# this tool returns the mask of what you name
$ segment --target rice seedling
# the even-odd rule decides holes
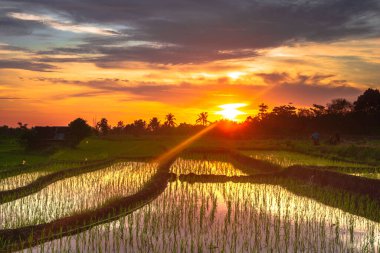
[[[243,154],[247,155],[256,159],[265,160],[275,164],[277,164],[283,167],[288,167],[294,165],[301,165],[320,166],[324,166],[347,167],[359,168],[371,167],[361,164],[355,163],[329,159],[321,157],[313,156],[294,152],[284,151],[279,151],[257,150],[253,150],[249,151],[242,151]]]
[[[266,175],[265,180],[254,182],[194,182],[190,183],[182,181],[180,177],[170,182],[168,187],[153,201],[130,214],[120,217],[115,213],[109,213],[106,222],[93,220],[95,225],[82,232],[65,237],[62,231],[56,235],[55,239],[34,246],[33,237],[20,243],[21,252],[375,252],[380,253],[380,223],[376,220],[380,213],[380,203],[373,200],[311,184],[298,184],[290,179],[276,178]],[[106,204],[119,196],[130,195],[138,191],[157,173],[159,165],[153,163],[131,162],[121,162],[100,170],[83,174],[56,182],[37,193],[11,202],[0,205],[0,230],[44,223],[98,207]],[[178,158],[171,166],[170,172],[178,174],[192,173],[201,175],[244,176],[245,174],[233,165],[223,155],[217,159],[199,159],[195,157]],[[8,244],[0,239],[0,246]],[[348,212],[353,209],[361,211]],[[46,237],[52,236],[47,233]]]
[[[34,194],[0,205],[0,229],[12,228],[29,225],[34,225],[51,221],[66,216],[94,208],[103,204],[109,199],[134,193],[144,185],[156,171],[157,167],[156,164],[133,162],[120,162],[101,170],[83,174],[78,176],[65,179],[54,183]]]
[[[50,174],[47,172],[42,172],[38,171],[40,172],[23,173],[15,176],[8,177],[1,179],[0,180],[0,191],[2,191],[14,189],[24,186],[32,182],[38,178],[45,175]]]
[[[222,175],[233,176],[248,175],[241,171],[228,161],[227,155],[221,155],[214,159],[210,159],[211,157],[208,159],[204,159],[200,160],[191,159],[191,156],[187,156],[186,159],[182,158],[178,158],[171,167],[170,172],[177,174],[187,174],[191,173],[198,174],[205,174]]]
[[[320,157],[293,152],[285,151],[252,150],[248,151],[241,151],[243,154],[256,159],[267,161],[285,168],[293,165],[316,166],[322,167],[325,169],[330,169],[335,170],[340,172],[357,176],[372,178],[376,179],[380,179],[380,168],[375,167],[368,165],[329,159]]]
[[[279,186],[265,184],[231,183],[220,184],[202,183],[189,184],[177,181],[170,184],[163,194],[150,204],[127,216],[113,222],[95,227],[78,235],[55,240],[33,248],[31,252],[42,252],[48,248],[60,252],[174,252],[329,252],[379,252],[380,242],[380,224],[345,212],[339,209],[327,206],[310,199],[296,195]],[[330,192],[330,197],[334,199],[334,193]]]

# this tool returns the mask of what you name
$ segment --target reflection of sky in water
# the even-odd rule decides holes
[[[349,173],[352,175],[363,177],[371,178],[376,179],[380,179],[380,173]]]
[[[123,163],[117,163],[104,169],[79,175],[61,180],[47,186],[37,193],[0,205],[0,229],[9,228],[13,228],[28,225],[33,225],[47,222],[89,209],[98,207],[110,199],[120,196],[124,196],[132,194],[139,190],[151,177],[156,171],[156,165],[154,164],[135,162],[127,162]]]
[[[0,180],[0,191],[10,190],[13,189],[24,186],[32,182],[38,178],[39,177],[49,174],[48,172],[33,172],[29,173],[25,173],[14,176],[1,179]]]
[[[178,158],[173,164],[170,169],[170,171],[176,174],[187,174],[191,173],[198,174],[211,174],[218,175],[235,176],[248,175],[241,171],[229,162],[213,160],[202,160],[188,159]]]
[[[177,181],[169,184],[168,188],[154,201],[132,214],[105,225],[101,225],[83,233],[45,244],[44,247],[53,247],[57,250],[60,242],[64,251],[79,249],[85,252],[92,252],[92,247],[108,252],[118,251],[123,252],[168,252],[175,248],[176,253],[182,249],[187,252],[201,248],[203,252],[210,252],[209,248],[217,247],[214,252],[249,252],[273,250],[275,252],[296,251],[317,252],[321,251],[330,252],[367,252],[378,252],[380,227],[379,223],[344,212],[339,209],[330,207],[308,198],[299,196],[279,186],[261,184],[235,183],[216,184],[202,183],[189,184]],[[36,247],[33,251],[37,252],[40,247]]]

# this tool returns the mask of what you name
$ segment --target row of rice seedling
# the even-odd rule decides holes
[[[279,186],[264,184],[236,183],[199,183],[191,184],[174,181],[155,201],[131,214],[116,221],[106,224],[94,227],[87,231],[79,234],[54,240],[24,251],[25,252],[182,252],[376,252],[380,252],[380,224],[358,216],[347,213],[339,209],[327,206],[308,198],[298,196]],[[335,198],[334,192],[330,192],[328,197]]]
[[[227,161],[229,157],[226,155],[221,155],[216,157],[216,159],[210,156],[206,159],[193,159],[195,158],[199,158],[198,156],[194,156],[194,158],[188,154],[185,158],[178,158],[172,165],[169,171],[178,175],[181,174],[195,173],[193,174],[207,174],[220,175],[233,176],[248,175],[234,166],[234,165]]]
[[[240,151],[244,154],[256,159],[265,160],[279,165],[283,167],[288,167],[294,165],[299,165],[320,166],[327,166],[346,167],[361,168],[372,167],[372,166],[336,160],[333,160],[321,157],[286,151],[281,151],[259,150],[251,150],[247,151]]]
[[[5,191],[19,188],[29,184],[41,177],[60,171],[67,169],[79,168],[83,166],[92,164],[88,162],[52,162],[39,166],[29,166],[14,168],[8,171],[0,171],[0,191]]]
[[[86,165],[93,163],[100,162],[98,161],[52,161],[54,162],[49,162],[44,164],[34,165],[22,165],[16,166],[6,169],[0,169],[0,179],[4,179],[4,178],[16,176],[20,174],[31,173],[35,172],[48,173],[46,174],[51,173],[59,171],[65,169],[78,167]]]
[[[104,169],[79,175],[79,176],[67,178],[56,182],[44,188],[40,191],[34,194],[0,205],[0,229],[13,228],[44,223],[63,217],[95,208],[100,206],[110,200],[118,197],[132,194],[138,191],[151,177],[157,171],[157,165],[153,163],[131,162],[120,162],[112,165]]]
[[[253,150],[248,151],[240,151],[244,154],[248,156],[256,159],[268,161],[274,164],[280,165],[282,167],[288,167],[294,165],[315,166],[326,167],[326,168],[330,167],[340,172],[358,176],[366,177],[371,178],[380,179],[380,168],[376,168],[372,166],[350,162],[346,162],[337,160],[333,160],[321,157],[312,156],[294,152],[284,151]]]
[[[18,188],[26,185],[34,181],[38,178],[45,175],[49,174],[48,172],[44,171],[38,171],[36,172],[24,173],[13,176],[0,179],[0,191],[4,191]]]

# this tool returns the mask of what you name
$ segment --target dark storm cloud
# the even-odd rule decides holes
[[[109,1],[91,0],[73,0],[61,1],[49,0],[23,1],[0,1],[22,12],[58,14],[63,17],[79,24],[84,23],[102,24],[118,28],[117,35],[108,37],[92,36],[83,40],[81,45],[76,48],[58,48],[49,52],[71,52],[75,54],[96,53],[104,54],[99,58],[86,59],[102,67],[118,66],[121,61],[138,61],[162,63],[166,64],[195,63],[223,59],[231,59],[256,56],[258,49],[268,48],[299,41],[314,41],[321,42],[350,37],[355,38],[378,36],[378,24],[373,22],[374,18],[379,15],[379,0],[347,0],[291,1],[269,0],[252,1],[244,0],[233,1],[227,0],[160,0],[133,0],[127,1],[113,0]],[[163,44],[159,47],[143,46],[120,46],[123,41],[142,41]]]

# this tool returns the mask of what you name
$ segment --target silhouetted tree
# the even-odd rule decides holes
[[[83,139],[91,135],[91,131],[92,131],[91,127],[88,125],[86,121],[80,118],[78,118],[69,123],[68,141],[67,139],[69,145],[73,147],[77,146]]]
[[[175,116],[171,113],[170,113],[165,116],[165,120],[164,125],[168,127],[174,127],[176,125],[175,120],[176,120]]]
[[[153,117],[149,122],[148,127],[149,130],[153,132],[157,132],[160,127],[160,122],[157,117]]]
[[[367,89],[363,94],[358,97],[357,101],[354,102],[354,107],[355,111],[360,112],[362,112],[370,114],[380,114],[380,94],[379,90],[375,89]]]
[[[28,125],[29,124],[24,124],[21,122],[16,123],[19,125],[19,129],[24,130],[26,130]]]
[[[263,103],[262,102],[259,106],[259,111],[258,116],[261,120],[262,119],[267,115],[268,108],[269,110],[269,106]]]
[[[199,123],[204,126],[205,126],[209,123],[208,118],[208,113],[206,112],[201,112],[198,116],[197,120],[196,121],[197,124],[199,124]]]
[[[103,135],[107,135],[109,131],[110,127],[108,124],[108,120],[106,118],[102,118],[100,122],[97,123],[97,128],[99,132]]]
[[[343,98],[339,98],[337,99],[333,99],[330,104],[329,102],[327,105],[327,110],[329,114],[338,114],[343,115],[348,113],[352,111],[353,105],[347,100]]]
[[[245,121],[246,123],[250,123],[254,122],[255,118],[256,117],[248,116]]]
[[[319,117],[326,114],[327,113],[326,108],[325,106],[316,104],[313,104],[313,107],[309,109],[314,113],[314,115],[317,117]]]
[[[135,120],[133,124],[135,128],[141,130],[145,130],[146,126],[146,121],[145,121],[141,119],[137,120]]]
[[[117,125],[112,129],[115,134],[122,134],[125,128],[124,122],[122,121],[118,121]]]
[[[278,116],[285,117],[295,116],[296,114],[296,107],[295,107],[291,105],[284,105],[280,106],[274,107],[271,114]]]
[[[146,121],[145,121],[141,119],[137,119],[139,120],[135,120],[132,124],[127,125],[125,128],[127,133],[132,134],[136,136],[138,136],[145,133],[146,131]]]
[[[308,118],[312,118],[314,116],[314,112],[310,109],[304,108],[299,108],[298,111],[298,115],[299,117]]]

